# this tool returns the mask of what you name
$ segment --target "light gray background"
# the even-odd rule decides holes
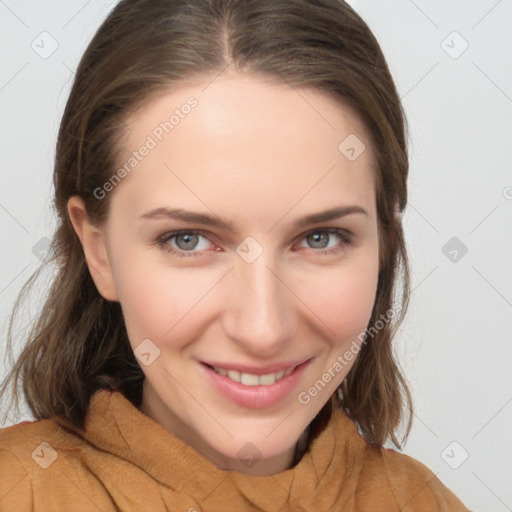
[[[404,221],[412,268],[412,296],[408,316],[396,338],[396,347],[414,395],[416,411],[413,430],[404,452],[423,462],[472,509],[500,512],[512,509],[512,443],[510,432],[512,421],[512,376],[510,369],[512,350],[512,35],[512,0],[455,1],[397,0],[383,1],[352,0],[351,4],[367,22],[381,44],[402,97],[410,125],[411,172],[409,182],[410,201]],[[32,248],[44,248],[44,237],[50,238],[55,225],[50,208],[53,157],[57,131],[76,65],[89,40],[115,2],[96,0],[55,0],[43,2],[24,0],[0,0],[1,59],[0,74],[0,132],[1,156],[0,209],[1,233],[0,303],[4,334],[7,327],[7,316],[23,283],[41,262]],[[11,417],[9,424],[32,417]],[[37,311],[37,298],[30,303]],[[3,354],[5,333],[0,342]],[[0,377],[6,371],[1,362]]]

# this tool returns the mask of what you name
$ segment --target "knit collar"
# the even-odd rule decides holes
[[[137,409],[121,392],[102,389],[97,391],[91,398],[84,429],[72,428],[76,433],[101,450],[109,452],[140,467],[154,479],[191,497],[205,510],[212,509],[229,499],[230,505],[238,510],[261,510],[272,512],[282,511],[287,503],[293,510],[314,511],[321,502],[326,510],[352,501],[363,462],[355,454],[362,441],[353,422],[340,410],[335,408],[321,428],[316,430],[306,451],[298,463],[292,468],[271,476],[257,476],[220,469],[189,445],[175,436],[154,420]]]

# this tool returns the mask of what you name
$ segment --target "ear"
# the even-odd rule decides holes
[[[68,213],[73,226],[81,242],[86,260],[90,273],[98,291],[106,300],[113,301],[119,301],[112,273],[103,231],[92,224],[88,216],[82,199],[78,196],[73,196],[68,200],[67,207]]]

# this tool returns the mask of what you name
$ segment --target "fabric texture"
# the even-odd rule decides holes
[[[0,512],[48,511],[105,512],[115,511],[138,512],[253,512],[257,511],[274,512],[361,512],[468,512],[467,508],[427,467],[410,457],[388,449],[379,449],[366,442],[360,435],[354,422],[342,411],[334,410],[320,431],[313,437],[304,455],[294,467],[273,476],[256,476],[220,469],[188,445],[141,412],[119,391],[99,390],[92,396],[83,430],[68,427],[58,419],[23,422],[0,430]]]

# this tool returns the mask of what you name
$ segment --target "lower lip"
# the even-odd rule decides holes
[[[229,378],[218,373],[204,363],[199,364],[204,370],[217,390],[227,398],[239,406],[254,409],[266,408],[275,405],[291,393],[298,383],[304,371],[311,361],[311,359],[295,367],[293,372],[277,381],[271,385],[264,385],[248,386],[234,381]]]

